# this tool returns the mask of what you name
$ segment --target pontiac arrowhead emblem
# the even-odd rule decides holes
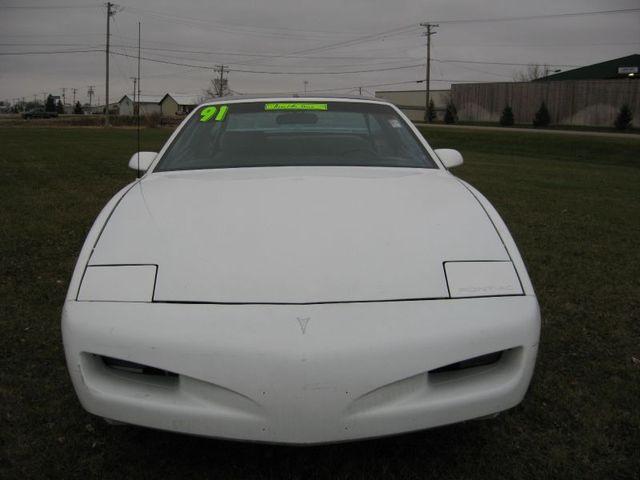
[[[297,320],[299,324],[301,331],[303,335],[305,334],[308,326],[309,320],[310,322],[310,317],[300,318],[302,317],[297,317]]]

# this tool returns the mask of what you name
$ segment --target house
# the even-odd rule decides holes
[[[168,93],[160,100],[161,113],[163,116],[186,115],[195,108],[203,101],[200,95],[192,95]]]
[[[139,106],[141,115],[161,114],[161,110],[160,103],[163,97],[158,95],[141,95],[139,100],[136,96],[136,102]],[[134,107],[134,99],[128,94],[126,94],[118,101],[119,115],[133,115],[136,113]]]

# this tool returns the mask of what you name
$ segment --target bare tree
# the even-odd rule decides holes
[[[535,80],[546,76],[553,72],[554,72],[549,65],[529,64],[524,71],[515,72],[513,76],[514,81],[519,82],[527,82]]]
[[[204,90],[204,95],[210,98],[222,97],[230,94],[229,83],[228,78],[225,78],[225,74],[229,74],[229,68],[224,65],[217,65],[215,69],[216,76],[210,80],[210,84],[208,88]]]
[[[229,80],[225,79],[221,82],[219,78],[215,78],[210,81],[210,84],[208,88],[204,90],[204,96],[211,99],[212,98],[222,97],[228,95],[229,95],[230,91],[228,87],[228,81]]]

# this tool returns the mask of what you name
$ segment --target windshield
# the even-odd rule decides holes
[[[154,171],[163,171],[274,166],[356,166],[437,168],[435,163],[402,118],[388,105],[348,102],[317,102],[287,103],[253,102],[201,107],[186,123],[163,156]]]

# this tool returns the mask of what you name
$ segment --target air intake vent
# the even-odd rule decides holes
[[[144,375],[156,376],[177,377],[175,373],[149,366],[110,357],[104,356],[100,356],[101,359],[105,366],[111,369]]]
[[[497,363],[501,358],[505,351],[500,351],[476,357],[466,360],[454,363],[429,371],[428,374],[434,374],[464,370],[476,367],[485,366]]]

